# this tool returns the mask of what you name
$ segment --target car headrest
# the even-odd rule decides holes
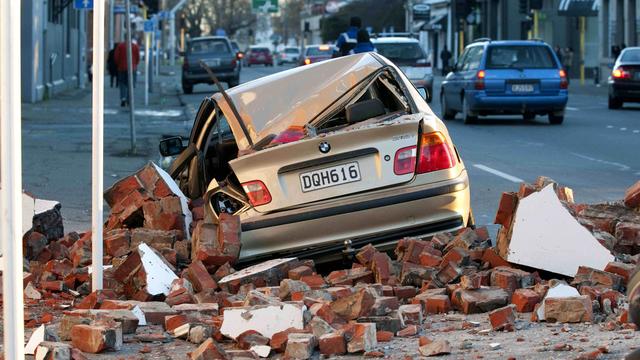
[[[346,115],[346,119],[348,123],[354,123],[359,122],[364,120],[382,115],[386,113],[383,103],[378,99],[375,98],[357,102],[353,104],[348,105],[345,109]]]

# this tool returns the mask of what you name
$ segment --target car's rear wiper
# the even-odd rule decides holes
[[[200,60],[199,62],[200,66],[204,68],[218,88],[229,105],[234,115],[239,122],[245,136],[250,146],[253,146],[253,142],[251,138],[247,128],[231,98],[228,95],[217,78],[213,73],[209,67],[204,61]]]

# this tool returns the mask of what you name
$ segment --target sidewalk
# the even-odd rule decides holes
[[[75,89],[50,100],[38,103],[22,105],[23,123],[23,188],[40,198],[56,200],[61,203],[66,231],[84,231],[91,227],[91,167],[92,155],[91,82],[86,89]],[[109,78],[105,78],[104,155],[104,184],[105,188],[143,166],[147,161],[159,161],[158,143],[163,134],[188,135],[193,119],[186,116],[178,94],[179,75],[170,75],[171,67],[161,67],[160,76],[154,77],[153,92],[149,94],[149,106],[144,107],[144,77],[138,74],[135,92],[135,126],[137,138],[137,150],[135,154],[130,154],[130,122],[128,109],[120,107],[119,89],[109,87]],[[175,68],[173,74],[180,74]]]

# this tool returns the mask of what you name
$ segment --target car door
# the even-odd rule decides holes
[[[482,45],[470,47],[468,53],[465,59],[465,62],[461,70],[459,71],[460,81],[462,85],[460,91],[466,97],[467,91],[475,89],[475,84],[477,79],[477,75],[484,52],[484,46]],[[457,109],[462,112],[463,108],[462,100],[462,96],[458,97]]]
[[[462,78],[460,72],[464,66],[467,56],[468,58],[469,49],[467,48],[459,58],[454,66],[452,71],[446,76],[443,86],[444,96],[446,96],[447,106],[452,109],[459,111],[460,107],[460,97],[459,95],[463,86],[462,82]]]

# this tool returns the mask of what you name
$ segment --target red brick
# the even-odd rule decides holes
[[[111,290],[107,289],[105,290],[98,290],[94,291],[87,296],[79,303],[75,307],[78,309],[97,309],[101,308],[102,303],[106,300],[112,300],[117,298],[117,295]]]
[[[443,256],[442,261],[439,267],[442,268],[451,262],[457,266],[467,265],[469,258],[468,251],[462,248],[455,247],[452,248]]]
[[[387,254],[378,252],[374,254],[371,260],[371,269],[374,275],[376,283],[387,284],[391,276],[391,260]]]
[[[441,262],[442,262],[443,258],[441,257],[425,251],[419,255],[419,264],[424,266],[431,267],[439,267]]]
[[[117,351],[122,345],[122,331],[119,327],[119,325],[113,327],[97,325],[84,325],[82,324],[73,326],[71,330],[71,340],[74,347],[84,352],[93,353],[98,353],[104,350],[109,349]]]
[[[530,312],[534,310],[535,305],[541,301],[541,297],[534,291],[530,289],[518,289],[513,293],[512,300],[512,304],[514,304],[517,311],[520,312]]]
[[[241,349],[245,350],[249,350],[252,346],[257,345],[266,345],[269,343],[270,339],[261,335],[260,333],[254,330],[248,330],[237,336],[236,341],[237,346]]]
[[[509,303],[509,294],[504,289],[492,287],[484,288],[469,290],[459,289],[454,291],[451,296],[451,300],[452,304],[466,314],[487,312],[506,305]]]
[[[620,275],[624,280],[625,285],[627,283],[631,275],[635,269],[634,265],[617,262],[609,262],[605,268],[604,271],[615,274]]]
[[[483,276],[479,273],[476,272],[465,275],[463,275],[460,280],[460,286],[464,289],[476,289],[480,288],[483,284]]]
[[[518,194],[518,199],[522,199],[533,193],[537,191],[535,187],[529,184],[525,183],[521,183],[520,186]]]
[[[488,313],[493,330],[497,330],[514,331],[515,319],[515,314],[514,310],[515,306],[509,305],[504,307],[496,309]]]
[[[551,322],[565,322],[569,323],[582,322],[589,322],[593,321],[592,303],[590,297],[582,295],[582,296],[559,298],[548,298],[544,300],[546,321]]]
[[[619,275],[595,269],[584,266],[580,266],[571,284],[572,285],[578,287],[585,285],[596,286],[601,286],[617,290],[621,290],[623,286],[623,278]]]
[[[636,182],[636,183],[626,190],[624,200],[625,205],[630,208],[640,208],[640,181]]]
[[[388,342],[392,340],[394,336],[393,332],[381,330],[383,331],[377,331],[376,336],[377,341],[380,342]]]
[[[327,322],[327,323],[332,324],[336,321],[337,315],[333,311],[328,303],[319,303],[321,302],[313,304],[309,309],[309,310],[312,315],[317,316],[321,318]]]
[[[308,266],[303,265],[292,269],[288,271],[288,277],[293,280],[300,280],[302,276],[312,275],[313,274],[313,270],[312,268]]]
[[[274,351],[279,353],[283,353],[285,351],[288,338],[288,334],[296,332],[301,332],[301,330],[292,327],[280,332],[275,333],[271,338],[269,344]]]
[[[321,275],[317,274],[313,274],[315,275],[306,275],[301,277],[300,280],[301,281],[305,283],[312,289],[320,289],[326,287],[326,283],[324,279]]]
[[[415,264],[419,264],[420,262],[419,256],[427,246],[430,246],[430,243],[419,239],[411,238],[406,238],[399,241],[396,247],[395,251],[396,259],[401,262],[410,262]]]
[[[403,329],[399,331],[398,331],[396,335],[399,337],[407,337],[416,335],[418,332],[418,327],[415,325],[409,325]]]
[[[141,267],[142,265],[139,253],[136,250],[127,257],[125,261],[116,268],[113,274],[114,279],[115,279],[121,283],[127,283]]]
[[[53,291],[58,292],[63,291],[65,290],[65,286],[63,281],[41,281],[40,283],[40,287],[45,290]]]
[[[204,342],[194,351],[190,355],[190,360],[205,360],[224,359],[228,359],[226,352],[213,338],[209,338]]]
[[[322,335],[318,340],[320,354],[327,356],[342,355],[346,353],[346,342],[344,336],[342,332],[338,331],[339,332],[330,333]]]
[[[167,196],[154,201],[147,201],[143,204],[144,222],[144,227],[147,229],[162,230],[185,230],[185,221],[180,198],[177,196]]]
[[[331,303],[331,310],[339,316],[347,320],[353,320],[359,317],[368,316],[375,302],[375,298],[368,289],[363,288],[348,296],[338,299]]]
[[[451,303],[449,297],[446,295],[433,295],[424,299],[425,313],[429,314],[448,313],[451,309]]]
[[[513,216],[517,207],[518,201],[518,195],[513,192],[503,192],[500,199],[494,222],[495,224],[499,224],[508,229],[511,227]]]
[[[115,229],[110,231],[106,234],[104,238],[104,242],[105,252],[109,255],[115,257],[119,257],[128,254],[130,251],[130,247],[131,235],[129,229]]]
[[[393,296],[395,296],[399,299],[403,300],[405,299],[409,299],[415,296],[417,292],[416,288],[412,286],[397,286],[392,288],[393,290]]]
[[[189,266],[186,270],[184,275],[186,279],[190,281],[193,286],[195,292],[199,292],[208,289],[216,289],[217,285],[215,281],[207,271],[202,262],[198,260],[194,260]]]
[[[189,320],[186,314],[178,314],[176,315],[171,315],[165,316],[164,327],[165,331],[170,332],[183,325],[189,323]]]

